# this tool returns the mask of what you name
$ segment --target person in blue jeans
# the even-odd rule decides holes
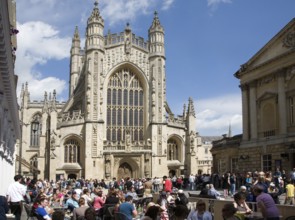
[[[6,220],[6,214],[8,213],[9,209],[9,208],[6,197],[2,196],[0,196],[0,219]]]
[[[235,173],[231,173],[229,178],[230,186],[230,191],[232,197],[235,193],[236,189],[236,178]]]

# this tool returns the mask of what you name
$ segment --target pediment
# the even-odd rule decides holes
[[[294,51],[295,47],[295,18],[294,18],[282,29],[264,46],[251,58],[244,64],[243,64],[238,72],[242,72],[250,70],[279,58],[289,53],[290,52]],[[236,73],[237,77],[240,73]]]

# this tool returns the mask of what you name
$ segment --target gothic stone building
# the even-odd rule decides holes
[[[291,170],[295,165],[295,64],[295,19],[293,19],[260,50],[234,74],[239,79],[242,95],[243,133],[232,138],[225,138],[213,143],[213,147],[211,151],[213,155],[213,166],[215,171],[224,172],[229,170],[234,171],[251,171],[256,170],[273,171],[277,168],[283,169],[287,172]]]
[[[164,31],[156,12],[148,33],[148,41],[134,34],[128,24],[122,33],[104,35],[104,21],[96,4],[87,22],[85,48],[81,49],[81,43],[78,28],[76,27],[72,41],[70,64],[69,100],[65,103],[57,102],[55,90],[51,95],[46,93],[42,102],[30,102],[29,85],[22,86],[20,116],[23,121],[22,130],[23,135],[22,154],[24,158],[31,166],[22,168],[24,174],[52,179],[80,177],[91,178],[91,177],[108,179],[114,177],[151,177],[171,174],[184,175],[197,172],[197,148],[201,143],[201,138],[195,133],[196,121],[193,101],[190,99],[181,116],[175,116],[169,108],[166,98],[166,85]]]

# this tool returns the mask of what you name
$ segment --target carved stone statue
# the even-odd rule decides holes
[[[190,136],[190,145],[193,146],[194,146],[195,139],[195,135],[193,131],[191,131]]]
[[[111,170],[111,166],[109,161],[108,161],[105,166],[105,170],[106,174],[110,174]]]
[[[131,151],[131,137],[130,132],[128,129],[126,132],[125,138],[126,136],[126,149],[127,151]]]
[[[131,52],[131,43],[128,37],[125,42],[125,52],[126,54],[130,54]]]

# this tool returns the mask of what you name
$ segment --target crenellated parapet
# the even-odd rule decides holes
[[[105,46],[106,48],[125,44],[125,34],[126,33],[123,32],[119,33],[109,34],[105,36]],[[148,41],[145,41],[145,39],[139,36],[137,36],[134,34],[132,34],[132,38],[131,40],[132,46],[135,46],[146,51],[147,53],[148,49]]]
[[[115,151],[129,152],[140,151],[152,150],[152,148],[151,144],[147,141],[148,142],[142,141],[132,141],[128,144],[125,143],[125,141],[109,141],[105,140],[103,143],[103,150],[107,152],[112,151],[112,152]]]

